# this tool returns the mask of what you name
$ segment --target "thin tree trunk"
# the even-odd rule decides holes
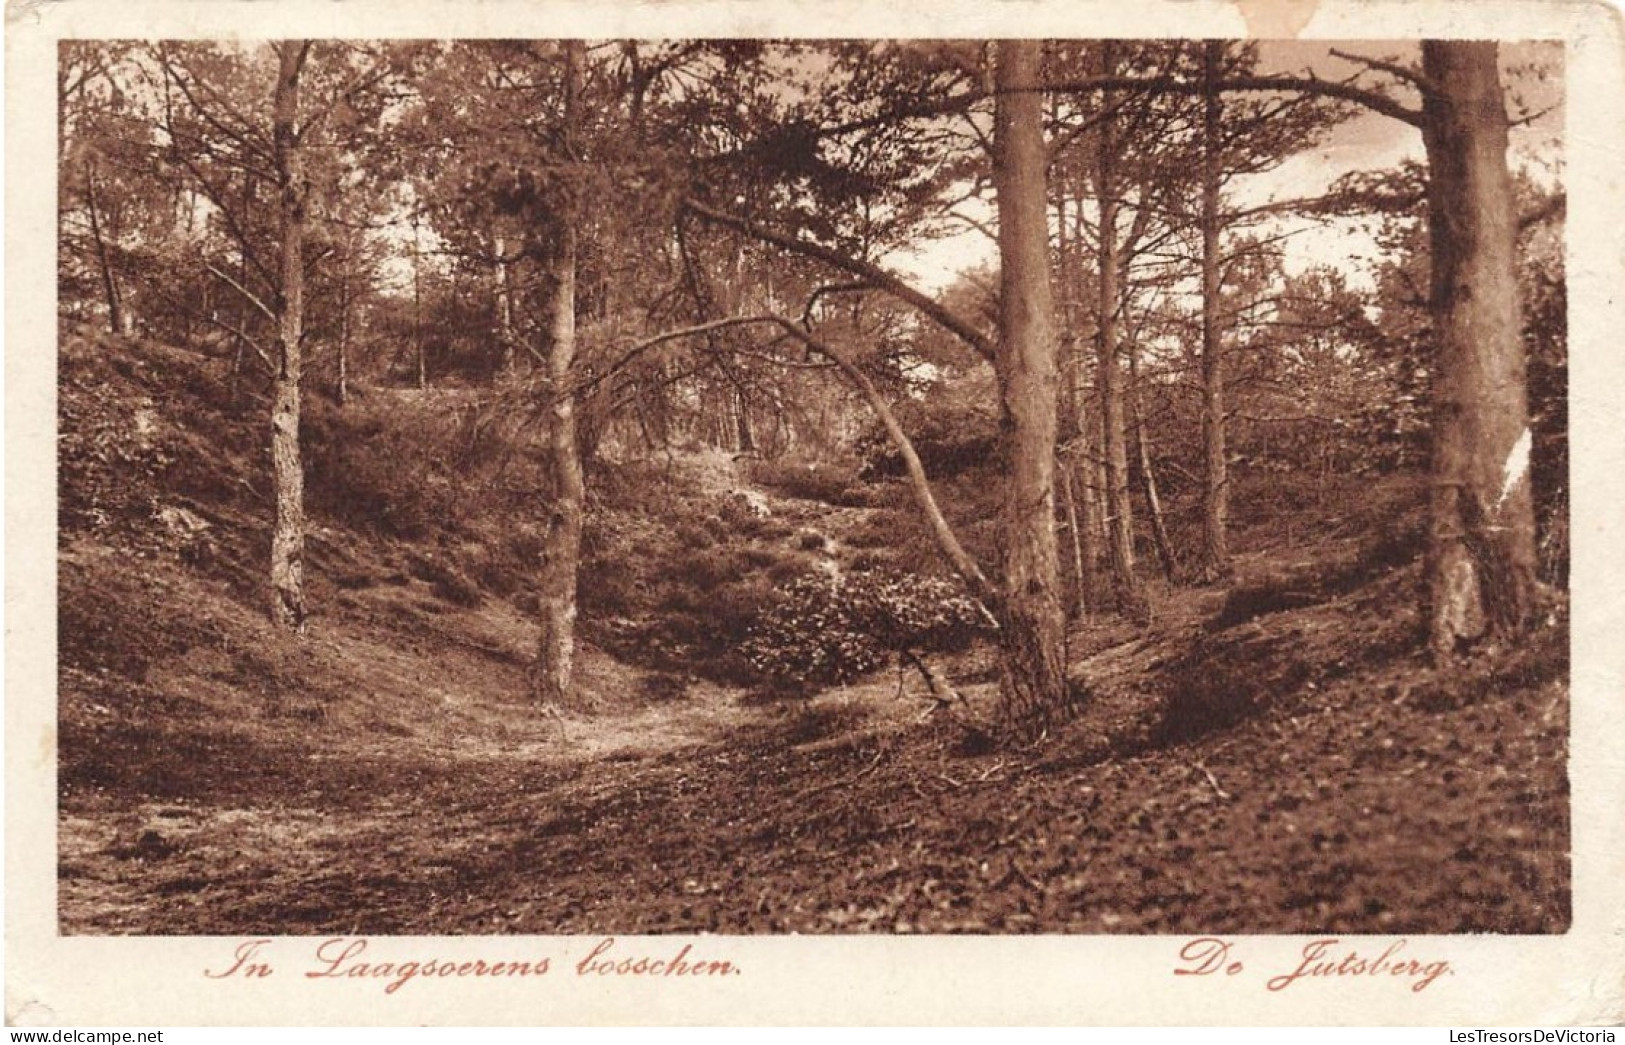
[[[754,432],[750,421],[748,400],[742,388],[735,388],[735,423],[738,451],[742,453],[752,453],[757,450]]]
[[[1082,519],[1083,564],[1085,573],[1084,594],[1084,609],[1087,614],[1095,614],[1105,608],[1107,585],[1100,569],[1107,540],[1104,513],[1100,502],[1104,479],[1096,437],[1098,425],[1086,422],[1082,436],[1083,441],[1073,463],[1073,471],[1079,487]]]
[[[270,574],[273,620],[283,627],[302,630],[306,614],[303,589],[304,547],[303,476],[300,443],[301,380],[304,300],[303,244],[307,190],[299,122],[301,75],[310,43],[287,41],[281,45],[280,62],[273,107],[273,138],[278,179],[281,246],[278,304],[279,365],[273,388],[271,447],[275,507]]]
[[[1105,498],[1111,567],[1119,610],[1138,616],[1144,599],[1135,570],[1132,510],[1129,498],[1128,463],[1122,375],[1118,355],[1118,319],[1121,261],[1117,235],[1118,210],[1113,134],[1110,119],[1098,128],[1095,173],[1095,185],[1099,208],[1097,312],[1097,384],[1104,435]],[[1101,44],[1101,71],[1104,76],[1114,72],[1109,41]]]
[[[1131,344],[1129,349],[1131,386],[1130,397],[1137,448],[1139,471],[1156,550],[1165,577],[1170,581],[1176,580],[1179,573],[1178,559],[1167,530],[1155,477],[1149,445],[1149,438],[1145,421],[1138,365],[1138,345]]]
[[[351,267],[352,263],[353,236],[347,235],[345,241],[345,255],[340,283],[341,294],[340,309],[340,322],[337,344],[337,368],[336,399],[339,407],[347,407],[349,400],[349,371],[348,362],[351,331],[352,289]]]
[[[1105,588],[1100,568],[1107,536],[1104,514],[1101,509],[1102,492],[1105,485],[1098,412],[1090,413],[1089,404],[1094,397],[1092,387],[1087,383],[1086,346],[1083,338],[1075,338],[1068,366],[1072,387],[1073,411],[1067,421],[1073,430],[1076,449],[1072,456],[1071,469],[1081,494],[1083,578],[1080,611],[1086,616],[1100,611],[1103,607]],[[1074,233],[1069,244],[1071,271],[1066,279],[1075,325],[1081,324],[1081,305],[1079,300],[1083,284],[1083,208],[1079,200],[1074,212]]]
[[[493,235],[493,247],[496,258],[498,342],[497,375],[504,377],[512,373],[515,365],[515,339],[510,265],[506,258],[506,240],[499,232]]]
[[[957,538],[937,503],[918,453],[883,397],[866,374],[841,352],[808,332],[799,324],[782,317],[771,317],[785,333],[799,340],[811,350],[830,360],[851,382],[879,420],[902,460],[909,485],[934,541],[944,558],[965,583],[968,590],[1002,629],[1006,615],[1003,610],[1003,595],[996,589]]]
[[[565,210],[554,263],[554,295],[547,374],[551,405],[547,414],[551,494],[539,574],[540,638],[531,689],[535,699],[555,707],[569,704],[572,691],[574,630],[577,613],[577,579],[584,510],[584,479],[578,443],[574,395],[569,391],[576,352],[577,214],[573,205]],[[567,157],[573,152],[582,44],[575,40],[565,42],[565,80],[564,149]]]
[[[415,358],[416,386],[420,391],[427,388],[426,353],[423,332],[421,281],[421,253],[419,239],[419,217],[414,213],[412,227],[413,317],[413,341]]]
[[[1529,467],[1531,443],[1515,257],[1516,217],[1506,159],[1508,128],[1494,42],[1423,42],[1423,72],[1436,89],[1425,94],[1424,140],[1430,167],[1428,198],[1432,256],[1432,310],[1437,356],[1433,370],[1434,432],[1428,571],[1430,648],[1442,660],[1480,639],[1515,637],[1531,628],[1535,613],[1537,559]]]
[[[1204,115],[1203,132],[1203,164],[1201,198],[1202,280],[1201,362],[1202,368],[1202,427],[1204,454],[1202,513],[1202,555],[1198,575],[1202,583],[1212,583],[1229,575],[1231,568],[1228,544],[1228,486],[1226,435],[1225,378],[1219,321],[1221,284],[1220,262],[1220,199],[1222,98],[1216,86],[1224,44],[1219,41],[1206,41],[1203,54]]]
[[[101,228],[98,197],[93,164],[86,161],[85,166],[85,176],[90,226],[95,247],[108,310],[110,333],[117,334],[125,332],[120,297]]]
[[[231,401],[234,406],[242,405],[242,367],[247,340],[244,334],[255,314],[249,301],[240,295],[237,331],[234,335],[233,344],[234,352],[229,381]],[[237,254],[237,278],[240,286],[245,287],[249,285],[249,260],[248,249],[245,243],[239,242]],[[255,181],[253,175],[244,173],[242,197],[242,213],[252,213],[255,202]]]
[[[1099,602],[1098,539],[1091,511],[1079,512],[1078,486],[1085,488],[1084,503],[1091,504],[1088,493],[1089,443],[1082,340],[1078,336],[1080,313],[1078,298],[1082,281],[1081,236],[1069,235],[1068,192],[1063,184],[1056,198],[1061,312],[1063,331],[1061,342],[1061,377],[1059,407],[1059,438],[1061,445],[1057,463],[1069,534],[1073,584],[1067,616],[1081,619],[1091,615]],[[1076,207],[1081,222],[1081,204]]]
[[[1087,589],[1088,577],[1084,562],[1084,546],[1080,515],[1073,476],[1073,451],[1062,456],[1057,465],[1068,535],[1075,597],[1068,609],[1068,617],[1085,618],[1089,612],[1089,605]]]
[[[1041,95],[1032,88],[1039,76],[1043,44],[1034,40],[1003,41],[997,47],[994,147],[1001,269],[1000,341],[995,361],[1011,472],[1003,514],[1004,560],[999,717],[1002,728],[1015,735],[1035,735],[1067,712],[1070,699],[1065,677],[1064,620],[1060,596],[1054,496],[1059,367],[1051,286],[1046,182],[1047,152],[1042,129]]]

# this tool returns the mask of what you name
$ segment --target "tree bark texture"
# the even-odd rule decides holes
[[[1433,89],[1426,93],[1424,135],[1430,170],[1428,194],[1432,257],[1431,304],[1436,345],[1428,586],[1430,647],[1442,659],[1483,638],[1511,638],[1529,629],[1534,618],[1537,558],[1529,468],[1531,443],[1515,257],[1516,215],[1506,160],[1508,125],[1494,42],[1428,41],[1423,43],[1423,70]]]
[[[306,614],[303,585],[304,557],[303,475],[300,442],[302,347],[304,312],[303,247],[307,189],[299,128],[300,78],[309,48],[308,42],[283,42],[273,105],[274,158],[279,185],[278,205],[281,230],[281,253],[277,305],[279,360],[273,391],[271,427],[271,449],[275,511],[270,572],[273,620],[283,627],[302,630]]]
[[[575,397],[570,389],[576,350],[577,214],[573,202],[565,205],[554,263],[554,295],[547,365],[548,390],[551,400],[547,416],[551,486],[539,575],[540,637],[532,681],[533,697],[555,707],[569,704],[572,692],[574,634],[577,611],[577,579],[583,520],[585,489],[578,439]],[[567,154],[573,150],[581,42],[568,40],[565,45],[566,104],[564,118],[564,147]]]
[[[1061,606],[1055,518],[1055,459],[1059,373],[1050,270],[1046,178],[1047,154],[1042,127],[1041,94],[1031,89],[1038,80],[1042,45],[1036,41],[1000,41],[997,52],[994,169],[997,198],[1001,268],[1000,338],[995,360],[1001,395],[1002,419],[1011,468],[1003,513],[1004,559],[999,720],[1003,729],[1015,735],[1035,735],[1064,713],[1069,702],[1064,659],[1064,617]]]
[[[1204,461],[1202,501],[1202,555],[1197,577],[1208,584],[1228,576],[1231,570],[1228,542],[1228,501],[1229,479],[1227,470],[1225,373],[1219,316],[1221,307],[1220,206],[1222,96],[1216,86],[1220,75],[1219,62],[1225,45],[1219,41],[1206,41],[1203,54],[1203,160],[1200,222],[1202,239],[1201,272],[1202,315],[1201,322],[1202,418]]]

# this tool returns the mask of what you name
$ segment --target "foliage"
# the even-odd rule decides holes
[[[934,480],[956,476],[984,465],[998,464],[998,419],[991,376],[984,368],[962,375],[949,373],[893,405],[893,412],[908,436],[928,476]],[[863,462],[859,475],[865,478],[904,475],[903,460],[878,420],[869,419],[854,442],[854,451]]]
[[[87,380],[80,367],[65,368],[59,416],[60,427],[61,491],[58,520],[65,530],[99,529],[115,522],[141,523],[152,508],[150,493],[174,459],[174,450],[142,434],[154,413],[152,401],[111,400]]]
[[[962,649],[987,626],[980,607],[952,580],[915,574],[857,573],[834,576],[814,572],[795,579],[778,589],[776,601],[751,628],[742,653],[756,670],[779,684],[802,690],[850,682],[884,665],[895,652]]]
[[[836,464],[813,460],[787,458],[775,461],[756,461],[751,463],[749,474],[753,482],[790,498],[839,504],[843,502],[854,477],[852,469]]]

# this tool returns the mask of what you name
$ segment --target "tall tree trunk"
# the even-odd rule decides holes
[[[1511,638],[1529,629],[1535,614],[1536,543],[1529,470],[1531,443],[1515,257],[1516,215],[1506,160],[1508,128],[1494,42],[1423,42],[1423,72],[1436,89],[1426,93],[1424,138],[1430,169],[1428,192],[1432,258],[1432,318],[1436,340],[1430,538],[1428,560],[1430,647],[1441,659],[1482,638]]]
[[[1104,607],[1106,590],[1100,567],[1108,539],[1102,503],[1105,479],[1099,411],[1091,412],[1089,404],[1099,398],[1087,381],[1086,348],[1085,340],[1079,337],[1071,347],[1073,354],[1068,361],[1073,390],[1074,410],[1069,420],[1076,433],[1076,451],[1072,457],[1072,471],[1081,496],[1082,554],[1084,573],[1081,610],[1086,615],[1100,611]],[[1068,278],[1075,324],[1081,325],[1082,313],[1080,298],[1083,285],[1083,208],[1079,199],[1074,211],[1074,233],[1070,242],[1071,273]]]
[[[119,293],[101,227],[98,196],[95,178],[94,165],[87,161],[85,165],[85,177],[89,220],[107,305],[110,333],[117,334],[124,333],[124,324]]]
[[[1203,54],[1203,161],[1200,222],[1202,238],[1201,290],[1202,296],[1201,344],[1202,388],[1202,427],[1204,454],[1202,513],[1202,556],[1198,574],[1200,581],[1210,584],[1229,575],[1231,568],[1228,544],[1228,486],[1226,435],[1225,379],[1220,327],[1221,259],[1219,254],[1221,225],[1220,204],[1222,98],[1217,87],[1224,44],[1220,41],[1206,41]]]
[[[578,443],[574,395],[569,390],[576,350],[577,214],[574,205],[566,206],[554,261],[554,296],[547,366],[548,391],[551,401],[547,416],[552,502],[549,506],[539,574],[540,638],[532,678],[533,697],[552,706],[568,705],[572,690],[574,629],[577,613],[577,579],[584,510],[584,479]],[[580,41],[565,42],[565,76],[564,151],[573,160],[574,122],[577,116],[581,53]]]
[[[1059,417],[1059,440],[1062,448],[1057,463],[1069,533],[1073,583],[1068,616],[1085,618],[1097,608],[1100,600],[1098,568],[1099,554],[1099,530],[1090,483],[1092,472],[1087,389],[1084,383],[1084,340],[1077,335],[1081,317],[1079,298],[1082,281],[1082,235],[1072,235],[1068,209],[1069,194],[1064,185],[1056,196],[1061,314],[1062,324]],[[1074,208],[1081,223],[1081,202]]]
[[[1073,475],[1082,440],[1078,428],[1076,341],[1072,323],[1073,312],[1064,291],[1061,295],[1060,320],[1061,324],[1058,401],[1057,457],[1056,466],[1060,500],[1059,506],[1065,526],[1070,584],[1065,593],[1064,608],[1069,619],[1082,617],[1087,613],[1086,576],[1083,561],[1083,538]],[[1060,244],[1061,263],[1058,284],[1064,288],[1066,266],[1064,261],[1067,244],[1063,233]],[[1060,214],[1060,225],[1065,228],[1064,207]]]
[[[997,51],[994,168],[998,212],[1001,271],[1000,340],[996,363],[1011,472],[1003,512],[1004,560],[999,717],[1003,728],[1017,735],[1035,735],[1067,710],[1069,695],[1065,678],[1064,621],[1060,598],[1054,498],[1058,368],[1050,269],[1046,179],[1047,155],[1042,126],[1041,95],[1031,88],[1038,81],[1042,50],[1040,41],[1000,41]]]
[[[273,620],[283,627],[302,630],[306,614],[303,586],[304,545],[303,478],[300,441],[302,346],[304,310],[303,246],[307,191],[299,123],[301,74],[310,48],[309,41],[286,41],[281,45],[279,70],[273,104],[273,140],[279,191],[278,204],[281,232],[280,285],[277,297],[279,361],[273,389],[271,447],[275,509],[270,573]]]
[[[1135,570],[1132,509],[1129,497],[1128,462],[1122,374],[1118,354],[1118,323],[1121,261],[1117,229],[1119,209],[1115,171],[1115,143],[1109,118],[1098,127],[1095,160],[1095,186],[1099,210],[1097,307],[1097,389],[1104,436],[1102,446],[1105,474],[1105,505],[1108,525],[1110,561],[1118,605],[1122,611],[1139,615],[1144,599]],[[1100,70],[1102,75],[1114,74],[1110,42],[1101,43]]]
[[[1095,613],[1102,611],[1108,602],[1108,584],[1100,569],[1108,539],[1102,501],[1105,482],[1104,464],[1100,448],[1100,419],[1087,416],[1086,407],[1080,404],[1081,444],[1073,462],[1081,499],[1086,612]],[[1083,403],[1087,403],[1093,390],[1086,387],[1081,396]]]

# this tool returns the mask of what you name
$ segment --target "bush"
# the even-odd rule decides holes
[[[850,548],[864,549],[895,547],[904,541],[915,518],[909,513],[894,509],[876,509],[849,528],[843,536],[844,541]]]
[[[952,581],[914,574],[875,574],[834,576],[806,574],[780,587],[774,604],[752,626],[741,652],[756,671],[780,684],[802,690],[849,682],[886,664],[894,653],[904,650],[942,650],[963,648],[986,626],[979,606]]]
[[[853,483],[854,468],[820,461],[802,461],[786,459],[778,461],[753,461],[750,466],[750,477],[756,484],[773,490],[786,497],[835,504],[841,503]]]

